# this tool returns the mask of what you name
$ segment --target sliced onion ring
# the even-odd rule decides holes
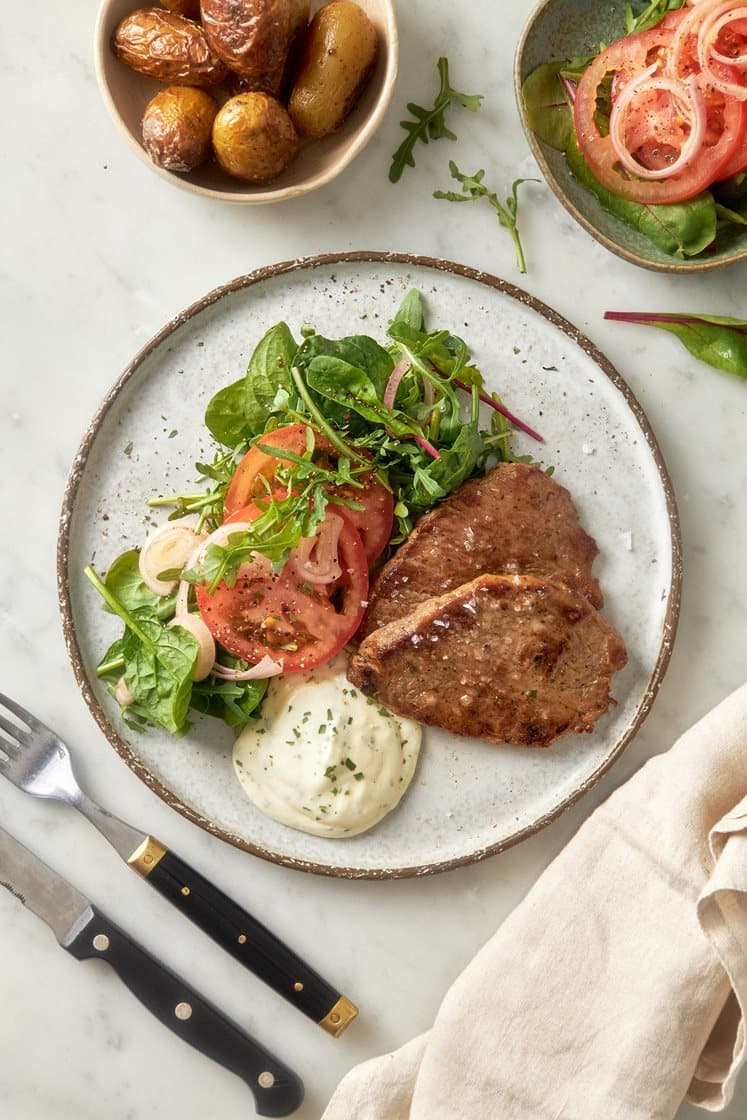
[[[232,522],[221,525],[208,536],[202,539],[185,564],[185,569],[191,569],[198,564],[209,544],[224,545],[232,535],[248,531],[251,526],[251,522]],[[188,613],[189,596],[191,585],[189,581],[182,580],[179,584],[174,613],[178,616]],[[255,554],[256,565],[261,566],[263,574],[270,571],[270,562],[259,554]]]
[[[236,681],[266,679],[278,675],[284,671],[282,663],[274,661],[269,655],[265,655],[257,664],[246,670],[233,670],[216,662],[212,669],[213,675],[222,680]]]
[[[314,537],[302,539],[297,548],[291,552],[288,562],[293,572],[304,581],[318,585],[334,583],[343,574],[338,555],[339,538],[343,527],[343,520],[336,514],[328,511],[324,520],[318,528]]]
[[[654,63],[630,80],[614,102],[610,116],[610,141],[621,164],[637,177],[647,180],[661,180],[669,178],[686,168],[701,149],[706,132],[707,114],[705,103],[698,89],[697,80],[694,75],[683,81],[674,79],[665,74],[657,74],[658,63]],[[665,168],[649,169],[636,160],[626,146],[624,136],[626,111],[635,97],[643,95],[654,90],[662,90],[671,94],[680,109],[690,122],[690,133],[682,147],[676,160]]]
[[[192,674],[193,681],[201,681],[209,675],[216,661],[216,650],[214,638],[200,615],[193,613],[179,613],[168,624],[169,628],[180,626],[189,632],[198,642],[198,654]]]
[[[193,550],[195,542],[201,540],[195,532],[196,518],[168,521],[159,526],[149,534],[139,554],[138,562],[140,575],[143,581],[152,592],[160,596],[168,596],[176,586],[177,580],[162,580],[158,578],[160,573],[169,569],[182,570]]]
[[[747,81],[741,83],[727,78],[713,67],[714,60],[720,66],[742,71],[747,80],[747,55],[731,58],[720,53],[715,48],[718,37],[725,26],[738,20],[747,20],[747,6],[736,7],[734,3],[727,2],[705,12],[699,28],[697,46],[699,63],[711,84],[721,92],[727,94],[737,100],[747,100]]]

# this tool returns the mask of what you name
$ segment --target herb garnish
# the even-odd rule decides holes
[[[456,134],[445,125],[445,112],[454,102],[473,112],[478,111],[484,95],[465,94],[453,88],[449,82],[448,61],[445,57],[439,57],[437,64],[441,85],[433,107],[429,110],[413,102],[407,103],[407,110],[416,119],[399,122],[407,135],[393,155],[388,179],[393,183],[399,181],[406,167],[415,167],[413,151],[416,144],[419,140],[425,144],[443,138],[456,140]]]
[[[518,198],[518,187],[527,182],[539,182],[539,180],[519,178],[512,183],[511,193],[503,205],[498,198],[497,194],[484,185],[485,170],[480,170],[471,176],[462,174],[454,161],[450,161],[449,166],[452,177],[462,185],[463,193],[452,191],[434,191],[434,198],[457,202],[470,202],[485,198],[497,212],[500,224],[508,230],[515,246],[517,266],[520,273],[526,273],[526,264],[517,224]]]

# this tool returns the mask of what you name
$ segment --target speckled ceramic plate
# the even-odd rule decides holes
[[[529,125],[521,94],[521,87],[527,76],[540,64],[582,56],[598,50],[600,43],[611,43],[623,37],[629,0],[541,0],[527,22],[516,50],[514,71],[515,89],[519,113],[528,141],[542,173],[555,195],[582,227],[609,250],[634,264],[653,270],[676,273],[701,272],[747,260],[747,230],[734,229],[733,236],[719,247],[686,259],[681,259],[658,248],[640,232],[603,209],[591,192],[585,189],[569,171],[564,154],[539,139]]]
[[[664,463],[643,411],[619,375],[585,337],[552,310],[506,282],[452,263],[388,254],[362,253],[277,264],[215,290],[172,321],[138,354],[111,389],[84,438],[71,473],[65,497],[59,542],[59,580],[65,635],[74,671],[91,711],[110,742],[139,777],[177,811],[228,842],[275,862],[323,874],[378,878],[431,873],[482,859],[536,832],[585,793],[618,758],[648,713],[669,660],[679,607],[680,545],[676,510]],[[451,327],[467,338],[491,388],[498,389],[509,407],[544,433],[543,446],[517,435],[516,451],[536,454],[573,493],[582,521],[601,547],[595,570],[605,590],[607,616],[625,637],[630,663],[612,682],[617,703],[589,735],[564,737],[549,751],[504,748],[427,729],[415,780],[398,808],[373,830],[348,840],[320,839],[286,828],[262,816],[245,797],[232,773],[230,732],[215,721],[200,718],[186,738],[176,743],[157,731],[140,736],[127,729],[107,691],[95,678],[94,665],[119,629],[82,574],[91,559],[101,570],[125,548],[143,541],[145,501],[154,495],[194,485],[194,464],[212,453],[202,419],[206,402],[218,387],[240,376],[255,342],[270,325],[284,318],[297,335],[305,323],[332,337],[360,331],[381,338],[405,291],[413,285],[423,291],[429,323]]]

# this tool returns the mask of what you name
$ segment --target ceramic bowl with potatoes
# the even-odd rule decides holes
[[[97,76],[108,107],[131,145],[156,172],[189,190],[234,202],[263,203],[294,197],[319,187],[339,174],[365,146],[380,122],[390,100],[396,76],[398,53],[397,29],[391,0],[191,0],[164,0],[157,6],[136,8],[136,0],[104,0],[97,24]]]

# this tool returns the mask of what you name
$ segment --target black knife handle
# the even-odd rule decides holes
[[[150,838],[154,857],[147,866],[140,860],[130,861],[149,883],[243,965],[329,1033],[337,1037],[357,1013],[356,1007],[259,921],[174,853]]]
[[[95,908],[91,906],[89,920],[63,947],[79,960],[94,958],[105,960],[135,996],[165,1025],[186,1042],[240,1077],[252,1091],[259,1116],[286,1117],[297,1109],[303,1097],[303,1085],[298,1076],[181,979],[153,957]]]

